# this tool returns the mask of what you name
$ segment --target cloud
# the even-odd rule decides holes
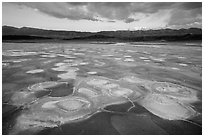
[[[171,17],[170,17],[168,25],[171,26],[179,27],[181,26],[185,27],[183,26],[189,26],[193,27],[194,24],[197,27],[202,27],[202,12],[201,3],[183,3],[179,6],[182,7],[177,9],[171,12]]]
[[[94,13],[98,16],[100,17],[109,19],[114,20],[123,20],[127,18],[128,18],[128,17],[131,13],[130,9],[129,8],[129,3],[90,3],[87,8],[89,9],[89,11]]]
[[[108,20],[107,22],[113,23],[117,22],[113,20]]]
[[[129,18],[128,17],[125,21],[125,23],[130,23],[135,21],[139,21],[139,19]]]
[[[198,8],[202,8],[202,2],[189,2],[187,3],[181,3],[181,6],[180,7],[186,10],[197,9]]]
[[[155,13],[159,11],[159,10],[170,9],[174,8],[174,5],[176,5],[176,3],[168,2],[152,2],[154,3],[149,2],[147,3],[132,3],[131,9],[133,10],[131,11],[142,13]]]
[[[89,3],[85,2],[67,2],[68,4],[76,6],[87,5]]]
[[[77,5],[78,6],[73,6],[73,2],[72,4],[68,3],[61,3],[63,2],[55,3],[50,3],[52,2],[44,3],[34,2],[31,2],[27,3],[15,3],[22,6],[26,6],[31,8],[36,9],[41,12],[54,17],[59,18],[65,18],[73,20],[80,20],[85,19],[83,20],[100,21],[94,17],[93,13],[88,12],[85,6],[81,6]]]
[[[146,18],[153,16],[157,13],[164,11],[171,11],[166,16],[170,17],[167,25],[171,26],[174,25],[180,25],[191,24],[195,22],[201,23],[202,7],[202,2],[70,2],[64,3],[60,2],[56,3],[44,2],[45,3],[35,2],[29,2],[27,3],[12,3],[22,6],[24,6],[35,9],[35,10],[54,17],[59,18],[66,18],[72,20],[88,20],[92,21],[115,22],[118,20],[125,22],[125,23],[138,22]]]

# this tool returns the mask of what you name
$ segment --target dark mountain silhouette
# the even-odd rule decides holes
[[[197,40],[202,40],[202,29],[197,28],[181,29],[176,30],[172,29],[147,30],[125,31],[127,30],[121,31],[112,31],[90,32],[66,31],[48,30],[27,27],[17,28],[9,26],[3,26],[2,29],[2,37],[3,41],[14,40],[41,40],[46,39],[46,40],[50,39],[61,40],[94,40],[115,41],[166,41],[176,41]]]

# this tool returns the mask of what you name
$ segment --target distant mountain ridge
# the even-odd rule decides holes
[[[131,41],[149,41],[162,40],[169,41],[190,40],[202,40],[202,29],[197,28],[181,29],[177,30],[171,29],[148,30],[143,30],[129,31],[123,30],[125,31],[118,30],[120,31],[110,31],[90,32],[66,31],[51,30],[47,30],[34,28],[25,27],[19,28],[8,26],[3,26],[2,29],[3,40],[16,40],[25,39],[29,38],[29,40],[33,38],[36,39],[43,39],[43,38],[47,39],[68,40],[107,40],[109,39]]]

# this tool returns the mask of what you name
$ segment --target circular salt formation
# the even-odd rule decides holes
[[[103,85],[109,82],[108,80],[98,79],[92,79],[86,83],[89,85],[93,85],[98,86]]]
[[[118,88],[119,86],[120,85],[111,82],[107,80],[101,79],[92,79],[86,83],[89,85],[90,85],[98,87],[103,89],[108,90],[115,88]]]
[[[67,111],[76,111],[85,107],[89,107],[90,106],[90,102],[86,101],[88,100],[78,99],[68,99],[66,100],[60,101],[55,104],[59,107],[59,108],[64,110]]]
[[[77,73],[74,71],[68,71],[67,73],[59,74],[58,77],[62,79],[76,79]]]
[[[102,88],[109,89],[116,88],[120,86],[118,84],[110,83],[111,82],[104,84]]]
[[[12,95],[11,100],[12,105],[19,106],[21,106],[31,103],[31,102],[36,100],[37,99],[35,95],[33,93],[24,91],[25,92],[16,92]]]
[[[120,88],[116,90],[112,90],[111,93],[110,91],[111,95],[120,97],[123,96],[121,97],[126,97],[132,93],[133,93],[133,91],[129,89],[125,88]]]
[[[156,83],[155,82],[152,86],[153,91],[159,93],[167,95],[167,96],[175,99],[179,101],[179,102],[186,103],[191,103],[199,101],[199,100],[197,96],[197,91],[194,90],[189,88],[174,84],[170,83],[160,82]]]
[[[62,83],[52,81],[48,81],[46,82],[38,83],[28,87],[29,90],[34,91],[45,90],[47,88],[51,88],[56,86]]]
[[[152,85],[152,89],[154,92],[163,93],[173,93],[183,95],[191,95],[191,93],[190,89],[186,88],[182,86],[170,83],[164,82],[157,82]]]
[[[173,120],[182,120],[187,119],[191,117],[196,115],[196,111],[193,110],[190,106],[182,104],[175,102],[177,101],[166,96],[158,94],[148,94],[144,99],[139,102],[139,103],[149,111],[155,115],[160,117],[164,119]]]
[[[84,94],[85,95],[89,97],[97,97],[98,95],[99,94],[89,89],[85,88],[80,88],[79,90],[78,88],[78,93]]]
[[[42,69],[34,69],[36,70],[32,70],[25,72],[31,74],[32,74],[44,72],[44,70]]]

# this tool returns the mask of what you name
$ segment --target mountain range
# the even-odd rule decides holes
[[[49,30],[34,28],[25,27],[19,28],[14,27],[10,26],[2,26],[2,38],[3,42],[5,41],[9,41],[28,40],[26,41],[33,40],[83,40],[87,40],[94,41],[98,40],[103,41],[181,41],[198,40],[202,40],[202,29],[198,28],[180,29],[177,30],[173,29],[169,29],[147,30],[140,30],[130,31],[126,30],[110,31],[90,32],[68,31]]]

